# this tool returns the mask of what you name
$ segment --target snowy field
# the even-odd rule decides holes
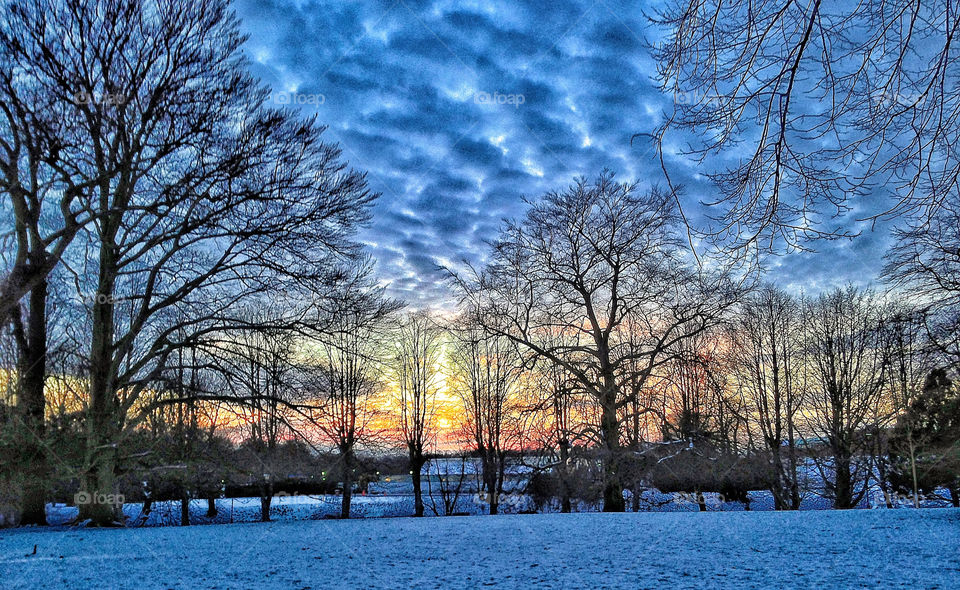
[[[135,588],[139,590],[178,588],[218,589],[249,588],[319,589],[324,588],[714,588],[727,590],[745,588],[960,588],[960,511],[953,509],[921,510],[668,513],[510,515],[416,519],[319,520],[209,526],[96,530],[88,529],[42,530],[27,528],[0,532],[0,588]]]

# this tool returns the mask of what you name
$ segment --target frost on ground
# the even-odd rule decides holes
[[[135,588],[139,590],[175,588],[477,588],[605,588],[960,588],[960,510],[941,509],[779,513],[745,512],[509,515],[503,516],[282,522],[174,528],[36,530],[20,529],[0,533],[0,588]]]

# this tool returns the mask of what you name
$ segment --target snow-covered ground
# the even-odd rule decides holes
[[[0,532],[0,588],[127,588],[146,589],[319,588],[677,588],[960,588],[960,509],[925,510],[665,513],[511,515],[414,519],[319,520],[190,527],[163,527],[107,530],[78,529],[52,530],[25,528]]]

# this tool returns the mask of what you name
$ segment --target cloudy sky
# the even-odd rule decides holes
[[[300,108],[328,126],[327,138],[339,143],[352,166],[367,171],[371,188],[381,194],[372,226],[362,236],[376,259],[379,276],[390,283],[390,293],[417,304],[449,300],[440,266],[481,261],[502,219],[523,213],[522,199],[567,186],[578,175],[594,176],[607,167],[622,180],[636,179],[653,184],[663,179],[648,142],[630,140],[633,135],[651,131],[671,107],[674,97],[660,93],[650,78],[656,71],[643,41],[654,36],[643,13],[651,2],[601,0],[577,2],[394,1],[332,2],[265,0],[240,0],[236,5],[250,39],[246,48],[257,74],[278,93],[290,92]],[[874,278],[888,239],[881,230],[854,241],[820,244],[816,254],[791,255],[770,261],[778,282],[789,288],[811,291],[849,281],[864,283]],[[690,162],[673,159],[667,166],[687,187],[691,209],[711,191]]]

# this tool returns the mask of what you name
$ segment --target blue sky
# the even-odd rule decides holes
[[[377,262],[377,274],[390,284],[389,293],[418,305],[450,301],[439,266],[481,260],[502,219],[523,213],[522,199],[567,186],[578,175],[594,176],[607,167],[622,180],[635,179],[651,184],[663,181],[650,144],[630,137],[655,129],[674,98],[661,93],[650,79],[656,70],[643,41],[654,35],[642,11],[650,2],[601,0],[578,2],[417,2],[410,0],[355,2],[291,2],[276,0],[240,0],[236,5],[249,40],[246,49],[256,74],[278,93],[288,92],[298,107],[329,127],[326,139],[338,142],[351,165],[367,172],[371,189],[381,193],[371,227],[361,234]],[[812,291],[850,281],[861,284],[874,279],[888,242],[886,231],[876,231],[854,241],[818,243],[816,253],[797,254],[770,260],[771,279],[790,289]],[[691,211],[712,192],[697,166],[683,159],[667,160],[671,173],[685,184]]]

